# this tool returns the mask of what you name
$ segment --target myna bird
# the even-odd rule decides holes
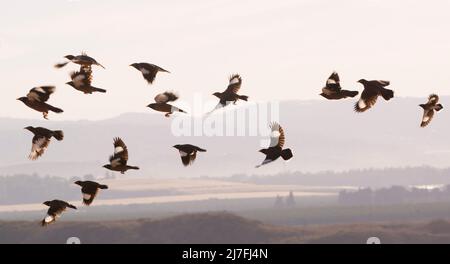
[[[340,83],[340,79],[338,74],[337,72],[333,72],[331,76],[327,79],[326,86],[322,89],[322,93],[320,95],[329,100],[338,100],[350,97],[354,97],[358,95],[359,93],[358,91],[354,91],[342,90]]]
[[[129,65],[134,68],[141,72],[144,78],[149,84],[153,84],[154,81],[158,72],[163,72],[170,73],[170,72],[156,65],[148,63],[136,63]]]
[[[82,187],[81,190],[83,197],[83,203],[88,206],[90,206],[97,195],[99,190],[102,189],[108,189],[108,185],[103,185],[96,182],[90,181],[77,181],[74,183]]]
[[[51,201],[47,201],[43,203],[45,205],[49,207],[46,217],[41,222],[42,226],[46,226],[50,224],[55,222],[62,214],[67,208],[77,209],[75,206],[68,203],[64,201],[58,200],[55,200]]]
[[[91,66],[82,66],[79,71],[70,73],[71,79],[73,81],[65,83],[71,86],[77,90],[82,92],[85,94],[91,94],[94,92],[106,93],[106,90],[99,88],[98,88],[91,86],[93,77],[92,72]]]
[[[234,105],[239,100],[249,101],[248,100],[249,96],[239,95],[237,94],[239,91],[242,85],[242,79],[240,75],[236,74],[233,74],[229,79],[229,84],[226,90],[222,93],[218,92],[212,94],[220,99],[220,101],[216,109],[223,107],[225,107],[228,103],[233,102]]]
[[[380,95],[387,101],[388,101],[394,97],[394,91],[384,88],[390,85],[390,81],[384,81],[378,80],[368,81],[364,79],[357,81],[362,84],[364,87],[360,100],[356,103],[354,108],[356,112],[364,112],[374,106],[377,100]]]
[[[53,94],[56,88],[53,86],[44,86],[32,88],[29,92],[26,97],[21,97],[16,99],[23,102],[24,104],[32,109],[43,113],[44,119],[48,119],[48,115],[49,111],[57,113],[62,113],[63,111],[62,109],[54,107],[46,103],[48,100],[51,94]]]
[[[56,68],[62,68],[66,66],[69,62],[72,62],[79,65],[86,66],[90,66],[94,65],[99,66],[105,69],[106,68],[99,63],[93,58],[88,56],[87,54],[83,52],[82,54],[77,56],[69,55],[65,56],[66,59],[70,61],[68,62],[60,63],[55,65]]]
[[[110,156],[110,164],[104,165],[103,167],[110,170],[115,171],[121,172],[121,174],[123,174],[128,170],[132,169],[133,170],[139,170],[139,167],[133,166],[129,166],[127,165],[128,159],[128,151],[127,147],[123,141],[119,138],[114,138],[114,155]]]
[[[206,150],[193,145],[187,144],[183,144],[185,145],[178,145],[172,146],[178,150],[181,157],[182,162],[184,166],[188,166],[192,164],[195,160],[197,155],[197,152],[206,152]]]
[[[32,145],[31,152],[29,155],[29,159],[32,160],[36,160],[41,156],[42,156],[48,147],[50,143],[52,137],[59,141],[62,141],[64,137],[63,131],[59,130],[53,131],[45,128],[28,126],[28,127],[24,128],[34,134],[34,136],[32,140]]]
[[[179,96],[172,92],[165,92],[157,95],[154,99],[156,103],[149,104],[147,107],[152,108],[153,110],[161,112],[166,113],[165,116],[168,117],[175,112],[187,113],[185,111],[170,104],[167,103],[171,102],[175,102],[174,101],[178,100]]]
[[[258,168],[262,166],[277,160],[277,159],[281,157],[285,160],[290,160],[293,156],[291,149],[283,149],[285,142],[285,134],[283,128],[277,123],[273,123],[270,127],[272,131],[271,136],[270,147],[266,149],[262,149],[258,151],[266,155],[266,157],[262,164],[255,167]]]
[[[426,127],[432,120],[434,116],[435,111],[438,112],[443,109],[443,107],[439,102],[439,96],[435,94],[431,94],[433,95],[430,95],[427,103],[425,104],[420,104],[419,106],[423,108],[424,112],[423,119],[422,117],[421,127]]]

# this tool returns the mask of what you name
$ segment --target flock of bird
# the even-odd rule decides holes
[[[93,78],[92,66],[104,67],[93,58],[84,53],[77,56],[70,55],[66,56],[66,62],[56,64],[55,68],[62,68],[71,62],[80,65],[79,71],[70,73],[71,81],[66,84],[85,94],[100,93],[106,93],[106,90],[92,86]],[[378,80],[370,81],[363,79],[358,81],[364,88],[359,99],[354,106],[355,111],[361,113],[366,111],[373,107],[380,96],[387,101],[394,97],[394,91],[386,88],[391,82]],[[265,155],[265,159],[257,168],[275,161],[281,158],[287,161],[293,157],[292,149],[284,148],[286,139],[284,129],[277,123],[270,124],[271,138],[269,147],[258,151]],[[47,103],[50,97],[55,91],[55,86],[43,86],[32,88],[25,97],[17,98],[31,109],[43,114],[44,119],[48,119],[49,112],[60,113],[64,111]],[[64,132],[59,130],[54,131],[41,127],[28,127],[24,128],[33,134],[31,152],[28,159],[36,160],[43,155],[49,145],[52,137],[61,142],[64,138]],[[139,170],[139,167],[128,165],[128,149],[122,138],[114,138],[114,152],[109,159],[109,164],[103,165],[106,169],[124,174],[127,170]],[[238,93],[242,85],[242,76],[235,74],[229,78],[229,83],[224,92],[217,92],[213,94],[219,99],[219,103],[213,111],[226,106],[231,103],[236,104],[239,100],[248,101],[249,97]],[[338,100],[356,97],[360,92],[341,89],[339,74],[334,71],[328,79],[320,95],[329,100]],[[170,104],[180,98],[175,93],[167,91],[158,95],[154,98],[155,102],[147,106],[156,111],[163,112],[167,118],[175,112],[186,113],[185,111]],[[55,222],[67,208],[78,209],[74,206],[62,200],[51,200],[43,203],[49,207],[46,217],[41,221],[42,227]],[[83,204],[90,206],[101,189],[108,189],[108,186],[92,181],[78,181],[74,183],[81,187]],[[433,118],[435,113],[443,109],[438,96],[432,93],[429,98],[427,103],[420,105],[424,112],[421,127],[427,126]],[[136,63],[129,65],[142,73],[143,77],[149,84],[153,84],[158,73],[169,73],[170,72],[156,65],[148,63]],[[172,146],[178,151],[184,166],[190,166],[196,159],[198,152],[207,152],[202,148],[189,144]]]

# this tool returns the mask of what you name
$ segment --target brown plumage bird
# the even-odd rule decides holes
[[[45,205],[49,207],[46,217],[41,221],[41,226],[46,226],[50,224],[55,222],[62,214],[68,208],[77,209],[75,206],[68,203],[64,201],[58,200],[55,200],[51,201],[47,201],[43,203]]]
[[[62,68],[66,66],[69,62],[72,62],[79,65],[84,66],[90,66],[94,65],[99,66],[105,69],[106,68],[99,63],[93,58],[89,56],[84,52],[82,54],[77,56],[69,55],[65,56],[66,59],[70,61],[67,62],[59,63],[55,65],[55,68]]]
[[[322,89],[322,93],[320,95],[329,100],[338,100],[350,97],[354,97],[358,95],[359,93],[358,91],[354,91],[342,90],[340,83],[340,79],[338,74],[337,72],[333,72],[331,76],[327,79],[326,86]]]
[[[96,182],[90,181],[77,181],[74,183],[82,187],[81,190],[83,197],[83,203],[88,206],[90,206],[97,195],[100,189],[108,189],[108,185],[103,185]]]
[[[166,113],[164,116],[169,117],[175,112],[187,113],[185,111],[170,104],[168,103],[178,100],[179,96],[172,92],[163,92],[165,93],[158,94],[154,99],[156,103],[149,104],[147,107],[152,108],[153,110],[161,112]]]
[[[430,95],[427,103],[426,104],[422,104],[418,105],[422,108],[423,108],[424,112],[421,124],[421,127],[426,127],[432,120],[434,116],[436,110],[436,112],[438,112],[443,109],[443,105],[439,103],[439,96],[435,94],[431,94],[433,95]]]
[[[29,155],[29,159],[32,160],[36,160],[44,154],[50,143],[52,137],[53,137],[59,141],[62,141],[64,137],[63,131],[59,130],[53,131],[45,128],[28,126],[28,127],[24,128],[34,134],[34,136],[32,140],[32,147],[31,152]]]
[[[154,81],[158,72],[163,72],[170,73],[170,72],[156,65],[148,63],[136,63],[129,65],[134,68],[141,72],[144,78],[149,84],[153,84]]]
[[[206,150],[193,145],[187,144],[183,144],[185,145],[178,145],[172,146],[178,150],[181,157],[182,162],[184,166],[188,166],[192,164],[195,160],[197,155],[197,152],[206,152]]]
[[[219,103],[216,107],[216,109],[218,109],[226,106],[228,103],[233,102],[233,104],[236,104],[238,100],[242,100],[247,101],[249,97],[244,95],[239,95],[238,93],[242,85],[242,79],[240,75],[236,74],[233,74],[229,79],[229,84],[227,88],[224,92],[217,92],[212,94],[220,99]]]
[[[269,148],[265,149],[262,149],[259,151],[267,156],[261,165],[255,167],[258,168],[265,165],[277,160],[277,159],[281,157],[285,160],[290,160],[293,156],[291,149],[283,149],[285,142],[285,133],[282,127],[277,123],[273,123],[270,127],[272,131],[271,136],[271,140]]]
[[[17,99],[33,110],[43,113],[44,119],[48,119],[48,115],[49,111],[57,113],[62,113],[63,111],[62,109],[54,107],[46,103],[50,97],[51,94],[53,94],[56,88],[53,86],[42,86],[40,87],[35,87],[30,90],[26,97],[21,97]]]
[[[119,138],[115,138],[114,141],[114,154],[109,157],[110,164],[104,165],[103,167],[110,170],[115,171],[121,172],[121,174],[123,174],[128,170],[139,170],[139,167],[127,165],[128,159],[128,151],[127,147],[123,141]]]
[[[357,81],[364,86],[364,89],[359,100],[355,105],[355,112],[364,112],[374,106],[379,96],[382,96],[387,102],[394,97],[394,91],[384,88],[390,85],[390,81],[373,80],[375,81],[368,81],[364,79]]]
[[[65,83],[71,86],[75,89],[84,93],[85,94],[91,94],[94,92],[106,93],[106,90],[99,88],[93,87],[92,84],[93,75],[91,66],[81,66],[80,70],[76,72],[72,72],[70,75],[72,80],[73,81]]]

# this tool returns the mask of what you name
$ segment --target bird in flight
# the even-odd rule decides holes
[[[49,207],[46,217],[41,221],[41,226],[46,226],[50,224],[55,222],[62,214],[68,208],[77,209],[75,206],[68,203],[64,201],[58,200],[55,200],[51,201],[47,201],[43,203],[45,205]]]
[[[154,99],[156,103],[149,104],[147,107],[152,108],[153,110],[161,112],[166,113],[164,116],[169,117],[175,112],[187,113],[185,111],[170,104],[168,103],[178,100],[179,96],[172,92],[163,92],[165,93],[158,94]]]
[[[233,74],[229,79],[229,84],[227,88],[224,92],[217,92],[212,94],[220,99],[219,103],[216,107],[215,109],[218,109],[227,106],[227,104],[231,103],[236,104],[238,100],[242,100],[247,101],[249,97],[244,95],[239,95],[238,93],[242,85],[242,79],[240,75],[236,74]]]
[[[55,68],[62,68],[66,66],[69,62],[72,62],[79,65],[84,66],[90,66],[94,65],[102,67],[104,69],[106,68],[99,63],[93,58],[89,56],[84,52],[82,54],[77,56],[69,55],[65,56],[66,59],[70,61],[61,63],[55,65]]]
[[[75,184],[79,185],[81,188],[81,190],[83,198],[83,203],[88,206],[90,206],[97,195],[100,189],[108,189],[108,185],[103,185],[96,182],[90,181],[76,181]]]
[[[114,141],[114,154],[109,157],[110,164],[104,165],[103,167],[110,170],[115,171],[121,172],[121,174],[123,174],[128,170],[139,170],[139,167],[127,165],[128,159],[128,151],[127,147],[121,138],[115,138]]]
[[[423,108],[424,112],[421,124],[421,127],[426,127],[432,120],[434,116],[436,110],[436,112],[438,112],[443,109],[443,105],[439,103],[439,96],[435,94],[431,94],[433,95],[430,95],[427,103],[426,104],[422,104],[418,105],[422,108]]]
[[[350,97],[354,97],[358,95],[359,93],[358,91],[354,91],[344,90],[341,89],[340,80],[339,76],[337,72],[333,72],[331,76],[327,79],[326,86],[322,89],[322,93],[320,95],[329,100],[337,100],[346,98]]]
[[[192,164],[195,160],[197,155],[197,152],[206,152],[206,150],[196,146],[188,144],[183,144],[185,145],[178,145],[172,146],[178,150],[181,157],[182,162],[184,166],[188,166]]]
[[[293,156],[291,149],[283,149],[285,142],[285,133],[282,127],[277,123],[273,123],[270,127],[272,131],[271,134],[271,139],[269,148],[265,149],[261,149],[260,152],[266,155],[265,159],[261,165],[255,167],[258,168],[265,165],[277,160],[277,159],[281,157],[285,160],[290,160]]]
[[[59,130],[54,131],[41,127],[35,127],[29,126],[25,128],[25,129],[33,133],[34,135],[33,139],[32,140],[32,145],[31,152],[29,155],[29,159],[32,160],[36,160],[44,154],[50,143],[52,137],[53,137],[59,141],[62,141],[64,137],[63,131]]]
[[[377,101],[378,97],[381,96],[387,101],[388,101],[394,97],[394,91],[389,89],[384,88],[390,85],[390,81],[384,81],[378,80],[368,81],[364,79],[357,81],[364,86],[364,89],[359,100],[355,105],[355,111],[360,113],[366,111],[374,106]]]
[[[158,72],[161,72],[170,73],[170,72],[156,65],[148,63],[136,63],[129,65],[134,68],[141,72],[144,78],[148,83],[149,84],[153,84],[154,81]]]
[[[85,94],[91,94],[94,92],[106,93],[106,90],[99,88],[93,87],[92,84],[93,75],[91,66],[81,66],[80,70],[75,72],[70,73],[71,79],[72,81],[65,83],[71,86],[77,90],[82,92]]]
[[[48,115],[49,111],[57,113],[62,113],[63,111],[62,109],[54,107],[46,103],[50,97],[51,94],[53,94],[56,88],[53,86],[42,86],[40,87],[35,87],[30,90],[26,97],[21,97],[17,99],[33,110],[43,113],[44,119],[48,119]]]

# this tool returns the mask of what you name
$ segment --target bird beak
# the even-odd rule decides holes
[[[15,99],[18,100],[20,100],[20,98]]]

